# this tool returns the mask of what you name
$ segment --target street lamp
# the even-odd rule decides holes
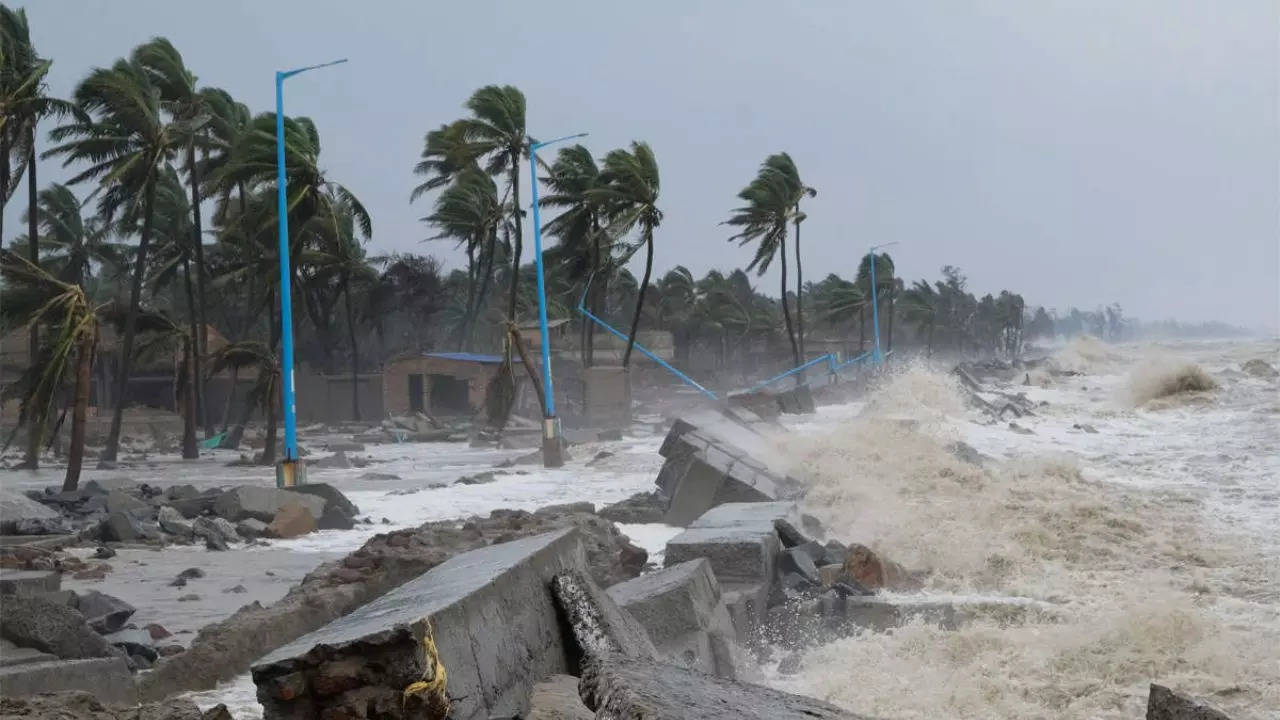
[[[873,312],[873,332],[874,336],[873,361],[877,365],[883,363],[883,356],[880,345],[880,336],[878,320],[878,311],[875,251],[880,248],[896,245],[899,241],[895,241],[872,247],[868,251]]]
[[[294,356],[291,302],[291,280],[288,231],[283,98],[283,84],[285,79],[311,70],[347,62],[346,58],[326,63],[275,73],[278,208],[281,318],[283,356],[281,370],[285,432],[283,457],[277,468],[277,487],[292,487],[305,482],[305,469],[299,460],[296,432],[296,409],[294,375]]]
[[[568,140],[585,137],[588,133],[580,133],[543,142],[530,143],[530,165],[532,196],[532,215],[534,235],[539,321],[544,397],[544,415],[542,439],[542,451],[544,467],[559,467],[563,465],[562,444],[555,412],[553,383],[551,369],[547,307],[543,264],[542,237],[538,199],[537,150],[552,144]]]

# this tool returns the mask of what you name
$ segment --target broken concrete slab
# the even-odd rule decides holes
[[[83,615],[74,609],[38,596],[15,596],[7,596],[4,601],[4,612],[0,614],[0,636],[20,646],[32,648],[64,658],[110,657],[114,654],[109,644],[88,626]]]
[[[812,391],[808,384],[802,384],[791,388],[774,393],[780,411],[785,414],[811,414],[817,411]]]
[[[597,716],[583,705],[578,692],[579,678],[567,675],[553,675],[534,686],[525,720],[592,720]]]
[[[217,515],[233,523],[248,518],[254,518],[268,523],[272,521],[279,510],[291,502],[297,502],[303,505],[315,519],[322,516],[326,502],[324,498],[314,495],[273,488],[254,486],[240,486],[219,495],[212,508]]]
[[[533,685],[550,675],[574,669],[550,589],[552,578],[563,570],[586,568],[585,548],[577,530],[566,529],[459,554],[380,598],[268,655],[253,667],[253,676],[267,720],[365,714],[388,718],[415,717],[427,707],[439,712],[447,705],[450,718],[470,720],[521,715],[526,710]],[[493,628],[494,632],[477,633],[476,628]]]
[[[657,653],[644,627],[628,612],[620,608],[610,595],[601,590],[583,570],[574,568],[557,573],[551,583],[552,591],[562,615],[566,621],[582,655],[596,655],[604,653],[615,653],[638,657],[657,658]]]
[[[57,660],[57,656],[31,648],[21,647],[5,639],[0,638],[0,667],[8,667],[39,662],[44,662]]]
[[[644,659],[609,656],[585,663],[579,687],[580,695],[587,707],[595,709],[597,718],[649,718],[665,720],[856,720],[858,716],[816,699],[790,694],[759,686],[730,681],[672,665]]]
[[[87,659],[58,660],[30,663],[0,668],[0,698],[15,698],[55,692],[76,690],[89,692],[99,701],[131,705],[138,701],[133,679],[126,661],[123,657],[103,657]]]
[[[616,602],[642,625],[664,661],[731,679],[737,676],[735,656],[736,632],[728,610],[721,598],[720,586],[707,559],[701,558],[672,566],[610,587],[607,592]]]
[[[1232,720],[1229,716],[1211,705],[1208,701],[1177,692],[1164,686],[1152,683],[1150,686],[1146,716],[1146,720]]]
[[[115,597],[93,590],[88,590],[77,593],[74,607],[84,616],[86,621],[93,630],[101,634],[113,633],[122,628],[136,611],[133,606]]]
[[[286,489],[287,492],[299,493],[321,498],[325,501],[325,510],[333,509],[348,517],[356,517],[359,513],[358,507],[336,488],[326,483],[309,483]],[[321,515],[314,515],[319,519]]]
[[[61,516],[59,512],[27,497],[21,493],[6,489],[0,488],[0,535],[25,535],[30,533],[17,532],[17,526],[24,521],[36,520],[51,523],[61,521]]]
[[[61,586],[61,573],[54,571],[30,570],[32,571],[0,569],[0,595],[37,595],[58,592]]]

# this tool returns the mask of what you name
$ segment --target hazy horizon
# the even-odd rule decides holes
[[[1114,302],[1144,320],[1222,321],[1272,333],[1280,331],[1280,132],[1278,116],[1280,9],[1266,0],[1216,4],[1181,2],[977,2],[966,8],[942,2],[909,5],[816,3],[785,7],[759,2],[687,4],[624,14],[610,4],[542,3],[536,6],[477,2],[438,7],[420,3],[224,2],[214,6],[146,0],[120,3],[44,0],[26,5],[37,50],[52,60],[50,93],[66,97],[91,67],[107,65],[155,34],[169,37],[204,85],[223,87],[257,113],[274,109],[272,72],[346,56],[351,63],[289,80],[285,112],[313,117],[321,133],[323,167],[362,198],[375,220],[371,254],[418,251],[458,264],[452,244],[422,243],[431,197],[408,203],[424,132],[463,115],[462,103],[475,88],[490,83],[517,85],[528,97],[528,131],[538,139],[589,131],[584,143],[598,156],[638,138],[652,144],[661,166],[663,223],[656,233],[655,277],[680,263],[696,274],[746,266],[753,251],[728,243],[723,221],[766,154],[786,150],[819,195],[805,204],[805,280],[819,280],[831,271],[851,278],[868,245],[892,242],[899,276],[933,281],[944,264],[962,267],[977,295],[1010,288],[1034,306],[1089,309]],[[22,232],[25,184],[5,208],[6,243]],[[40,164],[40,186],[68,176],[54,161]],[[776,269],[754,281],[763,292],[777,295]],[[532,260],[532,231],[526,227],[526,261]]]

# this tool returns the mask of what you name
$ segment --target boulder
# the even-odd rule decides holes
[[[657,491],[637,493],[626,499],[600,509],[598,513],[601,517],[617,523],[640,524],[662,523],[666,510],[667,502]]]
[[[550,589],[551,579],[564,570],[585,568],[584,544],[576,531],[568,529],[490,546],[458,555],[340,619],[266,656],[252,669],[265,719],[312,717],[445,717],[467,720],[525,715],[533,686],[544,677],[571,671],[573,662]],[[475,628],[493,628],[493,632],[477,632]]]
[[[198,497],[202,494],[192,485],[188,484],[178,485],[169,487],[165,492],[165,497],[169,500],[186,500]]]
[[[276,514],[264,533],[267,537],[284,539],[296,537],[313,532],[317,529],[317,520],[303,504],[294,502],[283,506]]]
[[[665,720],[855,720],[859,717],[822,701],[754,685],[739,683],[653,660],[620,656],[605,656],[584,662],[579,689],[584,704],[595,711],[598,718],[649,718]]]
[[[268,524],[254,518],[248,518],[237,523],[235,528],[238,534],[242,537],[249,540],[255,539],[263,536],[267,530]]]
[[[8,596],[4,601],[4,612],[0,614],[0,636],[21,646],[32,648],[67,659],[78,658],[109,657],[114,655],[109,644],[88,626],[83,615],[74,609],[37,596]]]
[[[594,720],[595,714],[583,705],[578,693],[578,678],[572,676],[556,674],[534,686],[529,705],[529,710],[524,716],[525,720]]]
[[[817,546],[819,550],[823,549],[815,543],[794,547],[783,551],[779,557],[779,572],[786,573],[793,573],[816,585],[820,584],[822,579],[812,555],[806,548]]]
[[[292,502],[302,504],[311,514],[314,519],[322,516],[326,501],[318,496],[281,489],[253,486],[241,486],[220,494],[214,505],[214,512],[220,517],[233,522],[249,518],[253,518],[266,522],[271,522],[282,507]]]
[[[582,654],[587,656],[612,653],[651,658],[657,657],[657,653],[645,630],[630,613],[620,608],[610,596],[599,588],[581,569],[575,568],[562,571],[554,576],[551,585],[556,602]]]
[[[136,701],[136,689],[127,661],[122,657],[46,661],[0,668],[0,718],[55,718],[59,720],[123,720],[149,716],[140,716],[135,708],[115,714],[104,714],[101,701],[133,705]],[[61,697],[67,694],[79,696],[72,710]],[[48,696],[43,693],[60,693]]]
[[[355,520],[353,516],[345,514],[340,508],[333,505],[327,505],[323,514],[316,522],[317,528],[323,530],[349,530],[355,527]]]
[[[105,509],[110,513],[127,513],[139,520],[146,520],[153,511],[153,506],[138,499],[123,490],[114,489],[107,492]]]
[[[893,590],[918,589],[918,584],[904,568],[896,563],[882,559],[875,552],[863,545],[854,544],[848,547],[843,563],[843,572],[844,576],[869,589],[875,590],[883,588]]]
[[[194,539],[194,531],[193,524],[184,517],[181,512],[171,506],[162,506],[158,512],[158,523],[163,531],[187,541]]]
[[[0,668],[41,662],[45,662],[57,660],[56,656],[29,648],[22,648],[0,637]]]
[[[287,489],[287,491],[317,497],[325,501],[325,511],[333,510],[348,518],[353,518],[359,514],[358,507],[351,502],[344,494],[331,485],[323,483],[308,483],[303,485]],[[316,514],[317,519],[322,515]]]
[[[1194,698],[1154,683],[1150,685],[1146,716],[1146,720],[1231,720],[1228,715],[1215,708],[1205,700]]]
[[[735,654],[736,634],[728,610],[722,600],[720,586],[707,560],[701,558],[662,569],[610,587],[608,593],[618,605],[632,615],[644,628],[663,661],[731,679],[736,677]]]
[[[55,535],[67,533],[69,529],[62,518],[21,518],[14,523],[12,534],[26,536],[38,536]]]
[[[0,595],[40,595],[59,592],[61,585],[61,573],[56,571],[34,570],[11,570],[5,569],[0,571]]]
[[[153,662],[158,658],[158,654],[154,646],[154,642],[149,631],[136,629],[127,629],[104,635],[104,639],[114,647],[118,647],[131,657],[137,656]]]
[[[20,522],[27,529],[39,526],[50,527],[61,524],[61,515],[57,511],[12,490],[0,488],[0,535],[17,534],[33,534],[16,532]]]
[[[137,542],[145,536],[146,532],[142,525],[132,514],[125,512],[113,512],[103,519],[99,526],[99,535],[102,540],[108,542]]]
[[[193,523],[193,532],[195,537],[204,539],[210,549],[226,550],[230,543],[239,542],[240,538],[234,526],[228,521],[219,517],[199,517]]]
[[[136,610],[133,606],[115,597],[93,590],[87,590],[77,594],[75,606],[92,629],[101,634],[112,633],[121,630]]]

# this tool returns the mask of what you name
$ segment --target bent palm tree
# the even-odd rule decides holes
[[[64,167],[80,162],[90,165],[70,180],[71,184],[97,179],[104,189],[98,200],[99,212],[109,220],[120,210],[129,218],[136,219],[141,214],[141,228],[130,292],[130,303],[124,329],[116,388],[116,402],[103,459],[114,462],[117,455],[133,349],[148,248],[151,238],[155,189],[159,172],[172,153],[178,132],[162,115],[158,92],[144,68],[123,58],[110,68],[97,68],[75,88],[75,102],[86,115],[54,129],[50,137],[58,144],[45,154],[65,156]]]
[[[643,246],[646,250],[645,270],[639,287],[635,310],[622,363],[623,368],[628,368],[652,271],[654,229],[659,226],[664,215],[657,206],[660,190],[660,177],[655,155],[647,143],[633,140],[630,151],[621,149],[612,151],[604,158],[600,187],[587,192],[587,196],[598,201],[611,219],[607,232],[611,238],[620,238],[637,228],[641,237],[624,252],[618,262],[622,265]]]
[[[491,178],[474,168],[458,173],[454,182],[436,198],[434,213],[421,219],[441,231],[431,239],[450,238],[465,246],[468,261],[467,296],[457,334],[457,343],[465,349],[470,350],[474,322],[486,297],[497,241],[498,229],[503,220],[505,210],[499,201],[496,187]]]

